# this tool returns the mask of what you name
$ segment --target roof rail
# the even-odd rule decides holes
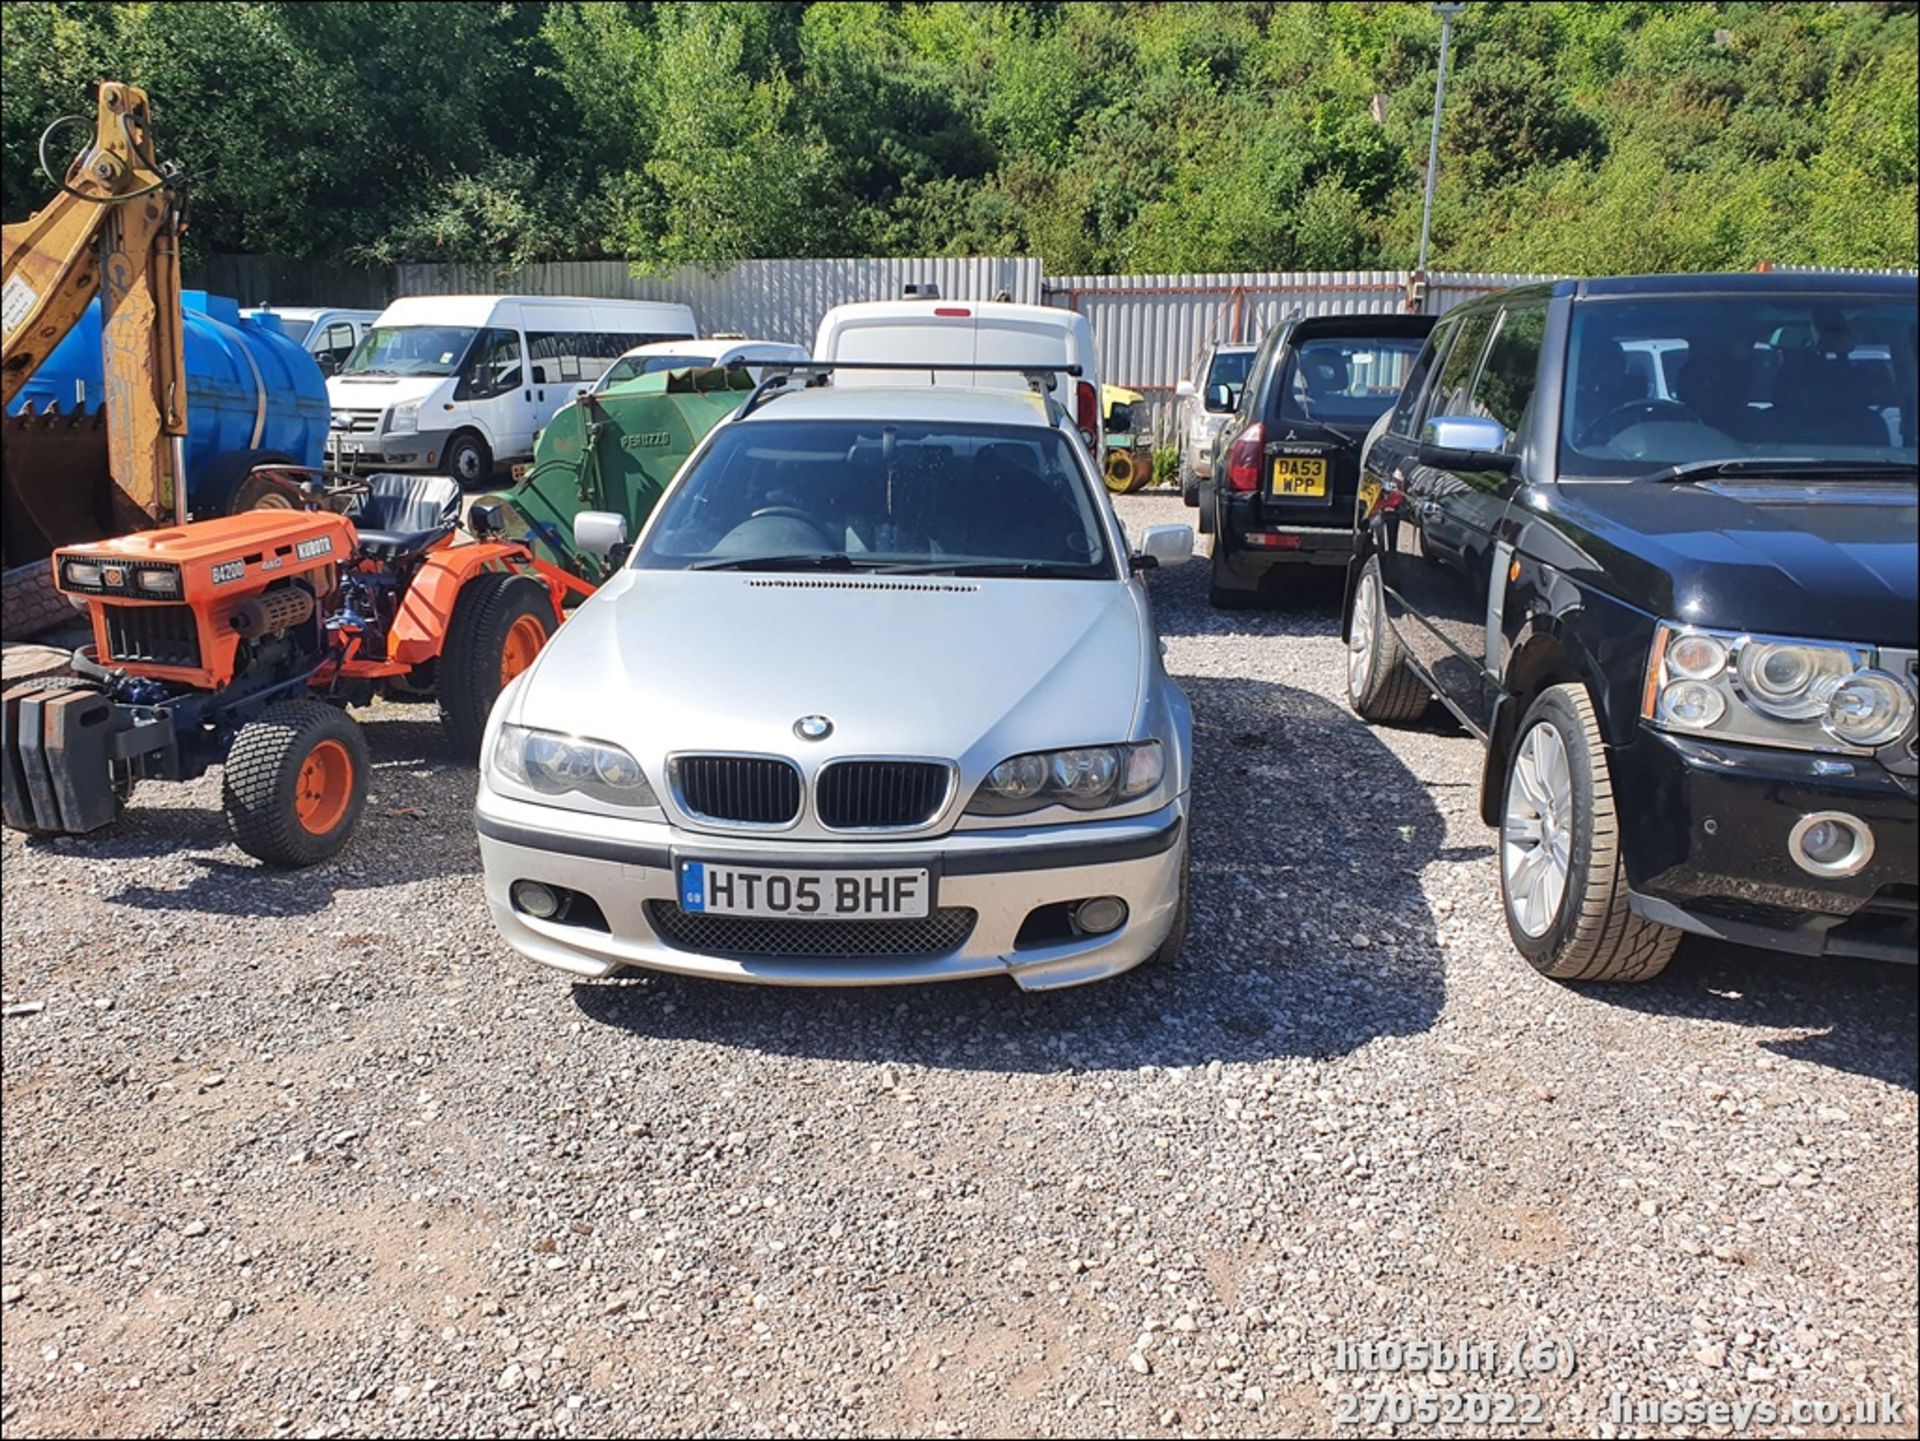
[[[885,361],[823,361],[781,362],[762,362],[764,377],[736,415],[742,419],[779,394],[795,389],[789,383],[796,374],[804,377],[803,389],[821,385],[834,370],[849,370],[910,373],[927,372],[930,382],[937,372],[977,374],[982,373],[1022,375],[1032,390],[1048,396],[1059,373],[1078,379],[1083,373],[1081,365],[1029,364],[928,363]]]

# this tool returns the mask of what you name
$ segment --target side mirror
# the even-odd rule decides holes
[[[1192,397],[1197,393],[1194,383],[1191,378],[1183,377],[1177,381],[1174,392],[1177,399],[1183,399]]]
[[[1139,549],[1132,558],[1135,571],[1180,565],[1191,559],[1194,545],[1194,532],[1188,525],[1161,525],[1149,527],[1143,533]]]
[[[1215,383],[1207,388],[1204,399],[1205,409],[1215,412],[1230,412],[1233,408],[1233,400],[1231,388],[1226,383]]]
[[[577,514],[574,521],[574,538],[576,546],[585,553],[601,556],[608,556],[627,543],[626,520],[618,513],[598,511],[582,511]]]
[[[338,356],[331,354],[323,354],[315,357],[319,369],[324,376],[331,376],[337,374],[340,368],[340,360]]]
[[[504,534],[505,524],[504,507],[498,502],[476,502],[468,509],[468,527],[476,537]]]
[[[1421,464],[1442,470],[1511,472],[1519,458],[1506,450],[1508,439],[1506,429],[1499,422],[1482,417],[1440,416],[1428,419],[1422,427],[1417,457]]]

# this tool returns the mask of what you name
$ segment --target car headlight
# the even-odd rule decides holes
[[[1144,796],[1159,786],[1164,770],[1164,753],[1158,740],[1129,744],[1083,747],[1019,754],[1000,762],[987,774],[967,807],[968,813],[990,815],[1022,814],[1057,805],[1079,810],[1099,809]]]
[[[417,432],[420,402],[414,401],[394,406],[390,412],[387,420],[386,431],[393,434]]]
[[[1655,637],[1642,708],[1643,717],[1669,730],[1807,749],[1873,749],[1898,739],[1912,723],[1916,704],[1912,689],[1897,677],[1870,667],[1870,649],[1842,644],[1763,637],[1662,623]]]
[[[539,729],[502,724],[492,752],[492,767],[505,778],[545,796],[575,793],[615,805],[634,807],[657,807],[659,802],[639,764],[628,751],[610,744]]]

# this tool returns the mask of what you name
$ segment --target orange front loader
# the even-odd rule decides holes
[[[75,675],[20,683],[4,693],[4,819],[9,828],[38,834],[86,832],[108,824],[140,779],[191,779],[224,762],[223,807],[238,845],[268,863],[297,866],[324,860],[348,840],[365,802],[369,760],[365,738],[343,707],[373,699],[436,700],[455,746],[476,755],[489,709],[506,683],[530,664],[561,619],[565,597],[590,593],[588,584],[534,559],[526,545],[501,537],[498,506],[474,506],[465,542],[457,544],[461,489],[449,478],[388,474],[325,490],[312,478],[303,483],[311,508],[260,510],[60,549],[53,558],[57,585],[89,610],[94,640],[75,654]]]

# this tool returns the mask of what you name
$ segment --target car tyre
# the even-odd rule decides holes
[[[440,709],[444,726],[453,745],[467,758],[477,758],[490,709],[506,685],[528,666],[557,626],[550,594],[541,582],[514,572],[483,572],[463,586],[455,603],[438,671]]]
[[[1178,481],[1182,499],[1187,507],[1198,508],[1198,490],[1200,483],[1199,479],[1188,463],[1183,455],[1179,463],[1178,472]]]
[[[486,484],[493,476],[494,460],[486,441],[472,431],[460,431],[448,440],[441,458],[442,469],[464,488],[470,488]]]
[[[228,755],[223,774],[223,807],[233,838],[244,852],[271,865],[293,868],[311,866],[336,854],[350,838],[365,804],[371,757],[360,726],[337,707],[309,699],[270,705],[257,719],[242,726]]]
[[[1527,711],[1508,756],[1501,808],[1500,873],[1503,907],[1514,944],[1540,973],[1557,980],[1632,982],[1655,978],[1670,959],[1682,933],[1634,915],[1630,903],[1617,816],[1603,742],[1590,696],[1581,684],[1560,684],[1547,689]]]
[[[1383,582],[1377,557],[1369,557],[1356,585],[1353,612],[1350,619],[1347,658],[1347,695],[1350,706],[1361,718],[1373,723],[1403,724],[1421,719],[1431,703],[1431,690],[1409,665],[1406,653],[1385,613]]]

